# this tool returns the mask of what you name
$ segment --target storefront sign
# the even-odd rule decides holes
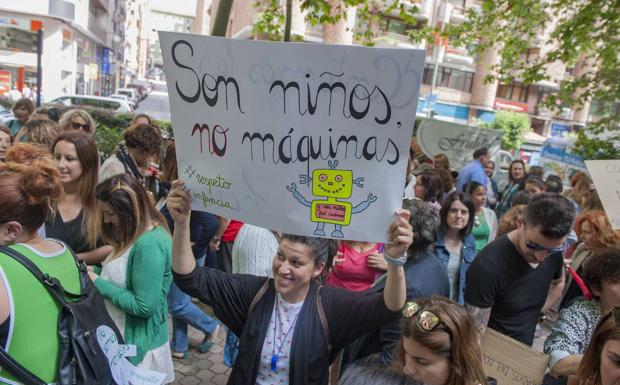
[[[549,136],[552,137],[561,138],[566,136],[566,134],[570,133],[572,128],[570,125],[552,121],[550,125],[550,127]]]
[[[570,152],[574,143],[567,139],[548,139],[543,143],[538,160],[538,164],[545,170],[545,174],[554,174],[559,176],[562,180],[564,185],[570,185],[571,178],[578,172],[586,172],[586,166],[583,160],[578,156]]]
[[[267,228],[297,234],[382,242],[388,241],[387,230],[402,202],[409,146],[423,70],[425,51],[409,49],[385,49],[351,46],[253,41],[165,32],[159,33],[169,94],[180,176],[186,181],[193,197],[192,208],[207,211]]]
[[[11,87],[11,81],[12,75],[10,71],[2,70],[0,70],[0,95],[2,95],[7,92],[10,91]]]
[[[110,49],[104,47],[102,50],[102,61],[101,72],[104,74],[110,74],[110,63],[109,59],[110,55]]]
[[[512,101],[500,100],[495,100],[494,104],[494,108],[498,110],[502,110],[527,113],[528,111],[528,104],[526,103]]]
[[[87,68],[89,72],[89,78],[96,81],[98,78],[99,71],[98,70],[98,65],[95,63],[90,63],[88,67]]]

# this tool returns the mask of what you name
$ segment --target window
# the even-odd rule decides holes
[[[527,102],[529,94],[529,86],[526,86],[521,83],[512,83],[510,84],[500,83],[496,93],[496,97],[504,99],[522,102]]]
[[[441,66],[440,67],[437,75],[436,86],[454,89],[467,92],[471,92],[474,74],[473,72],[469,72]],[[432,80],[434,68],[434,65],[430,64],[425,64],[422,82],[427,85],[432,85]]]
[[[424,26],[424,22],[420,21],[415,25],[406,23],[400,19],[396,18],[388,17],[382,17],[379,22],[379,30],[382,32],[387,33],[387,32],[396,34],[405,35],[411,30],[422,29]],[[361,22],[357,25],[362,26]]]

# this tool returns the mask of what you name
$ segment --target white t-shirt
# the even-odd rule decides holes
[[[460,274],[461,256],[450,251],[449,252],[449,260],[448,264],[447,269],[450,285],[450,298],[455,301],[458,301]]]
[[[290,352],[296,321],[304,302],[293,304],[288,303],[277,293],[277,297],[269,324],[267,334],[262,349],[256,381],[256,385],[289,384],[289,370]],[[277,366],[275,371],[272,370],[272,358],[274,354],[278,354]]]

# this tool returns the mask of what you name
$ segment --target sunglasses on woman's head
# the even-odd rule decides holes
[[[71,127],[76,130],[82,129],[85,131],[90,131],[90,125],[88,124],[82,124],[75,122],[71,122]]]
[[[417,323],[420,328],[426,332],[430,332],[440,325],[446,325],[436,314],[429,310],[424,309],[417,303],[413,301],[408,301],[405,305],[402,311],[403,318],[409,318],[417,316]]]

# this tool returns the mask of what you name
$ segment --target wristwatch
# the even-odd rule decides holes
[[[212,239],[212,241],[220,241],[221,239],[221,237],[219,236],[213,236]]]

